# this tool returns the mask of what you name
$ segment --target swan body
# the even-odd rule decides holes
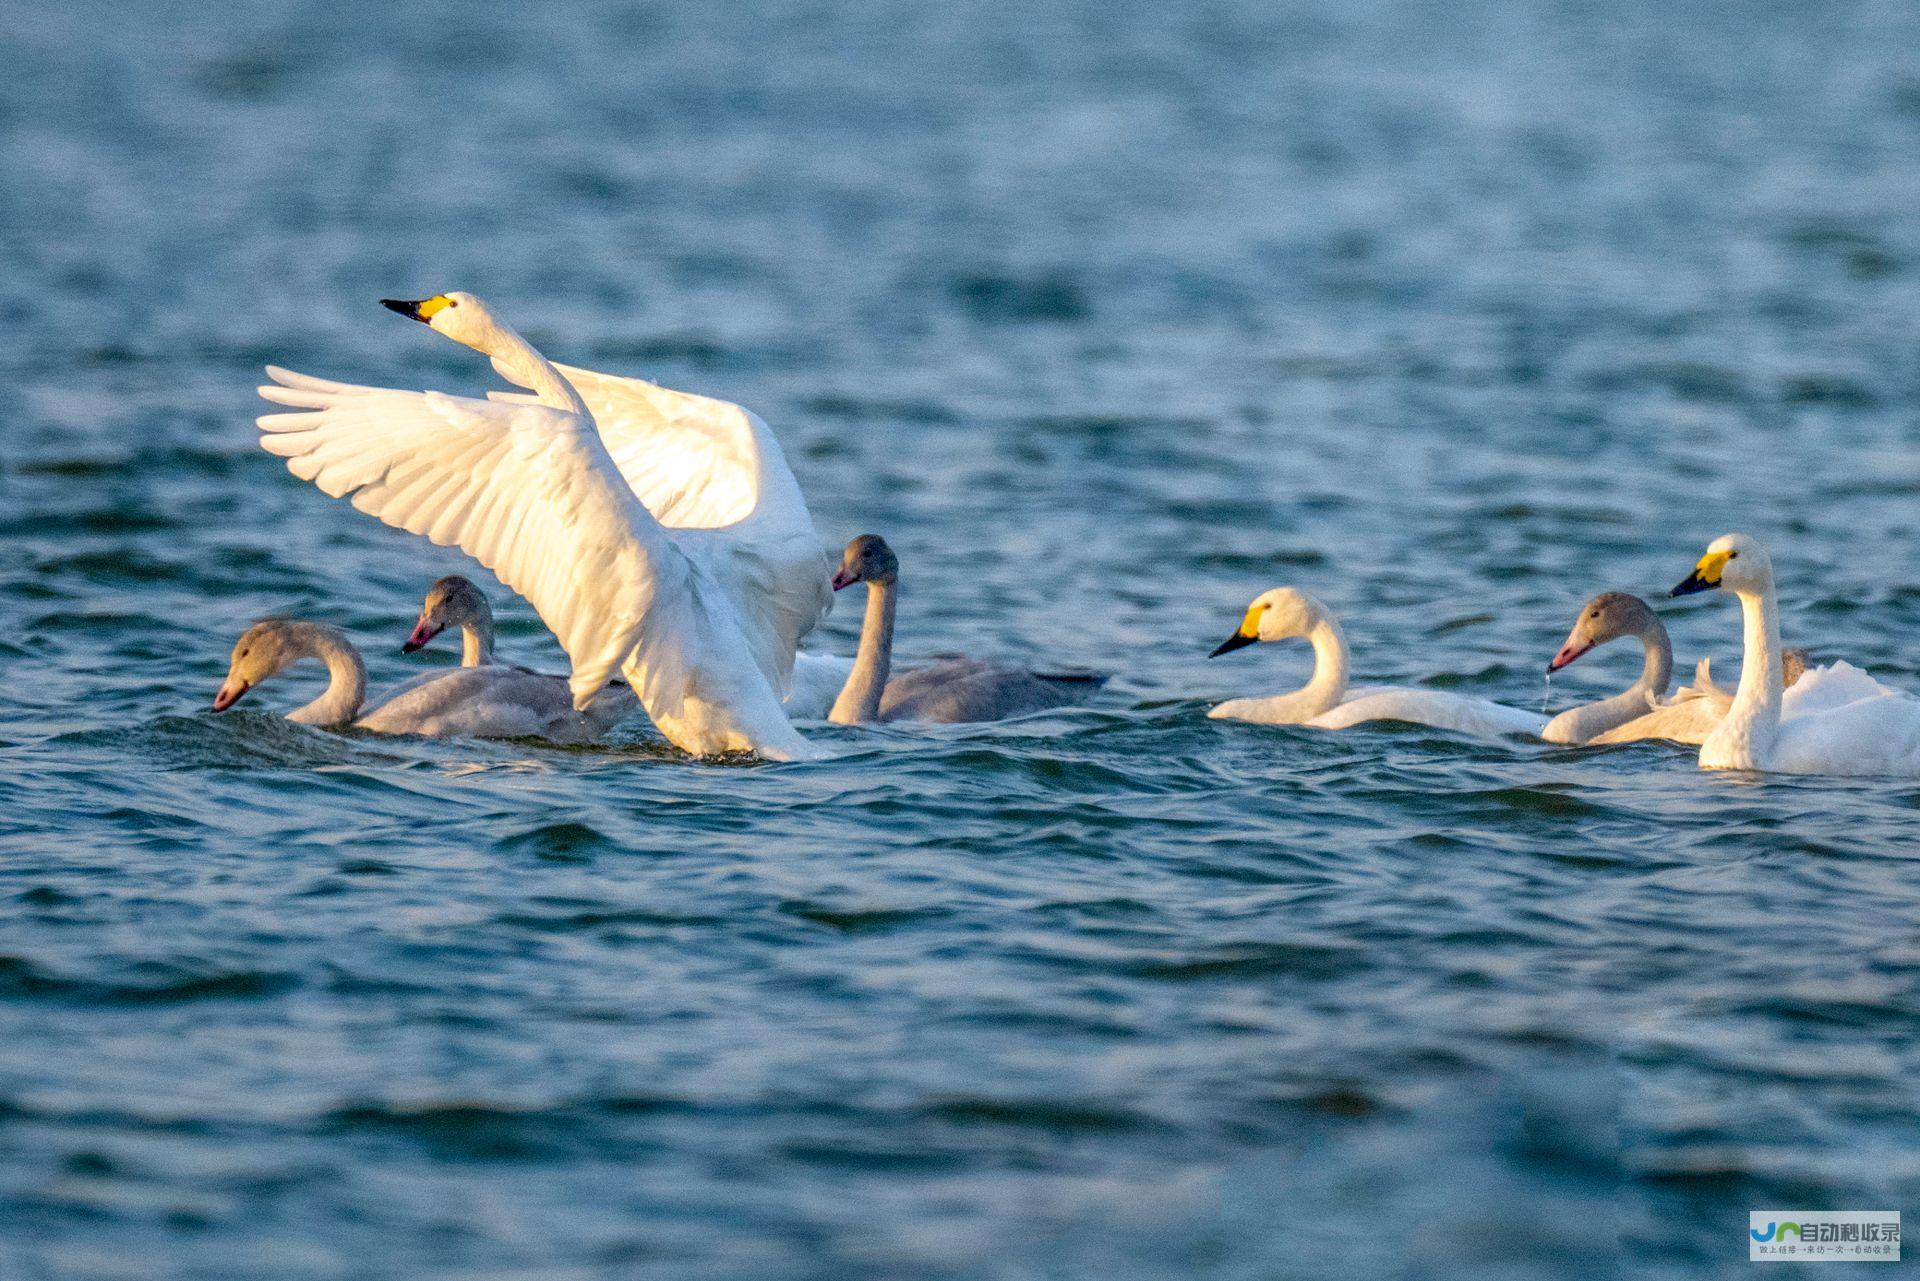
[[[776,689],[785,689],[798,643],[831,608],[830,564],[797,482],[772,431],[757,415],[731,402],[662,387],[642,379],[606,374],[564,364],[553,366],[583,399],[612,461],[640,501],[668,532],[684,555],[705,570],[733,604],[757,660],[774,679]],[[513,360],[493,361],[506,380],[529,386]],[[493,391],[488,398],[499,403],[532,402],[537,397]]]
[[[1643,643],[1644,663],[1640,678],[1617,696],[1564,711],[1549,721],[1541,736],[1547,741],[1575,745],[1607,745],[1655,739],[1693,745],[1702,744],[1732,704],[1733,694],[1713,681],[1710,660],[1702,659],[1696,667],[1693,684],[1678,691],[1671,699],[1664,699],[1672,675],[1671,645],[1667,630],[1645,601],[1625,592],[1605,592],[1585,604],[1565,644],[1547,666],[1551,675],[1590,651],[1621,637],[1636,637]],[[1784,681],[1791,690],[1808,667],[1804,650],[1790,649],[1783,653]],[[1783,716],[1798,715],[1802,703],[1796,696],[1783,707]]]
[[[320,696],[286,717],[297,723],[327,728],[352,727],[378,733],[452,737],[542,737],[565,741],[579,734],[586,717],[575,711],[564,683],[519,669],[491,666],[458,668],[411,682],[365,713],[366,670],[359,652],[340,630],[317,622],[270,618],[251,626],[235,645],[227,678],[214,698],[213,711],[224,711],[260,684],[304,660],[320,660],[329,670],[329,683]]]
[[[522,707],[542,719],[543,729],[522,731],[511,736],[541,736],[565,742],[586,742],[601,736],[639,708],[630,688],[622,681],[610,681],[583,710],[574,711],[565,677],[535,672],[527,668],[496,663],[493,649],[495,629],[492,609],[483,592],[467,578],[455,574],[434,582],[426,595],[420,615],[401,652],[410,653],[420,650],[448,627],[460,630],[463,644],[462,670],[487,673],[482,683],[492,682],[496,694],[511,690]],[[444,680],[448,673],[428,673],[399,687],[394,698],[410,694],[417,687]],[[543,690],[523,678],[546,683]]]
[[[338,384],[271,367],[263,398],[302,411],[261,416],[262,447],[286,459],[290,471],[386,523],[466,551],[528,600],[568,652],[573,706],[581,711],[619,670],[664,736],[691,754],[750,751],[775,760],[820,756],[793,728],[780,705],[796,641],[826,607],[824,555],[771,435],[745,411],[628,380],[576,371],[608,412],[608,439],[576,386],[473,295],[457,293],[390,306],[491,357],[498,371],[533,394],[489,400]],[[609,450],[618,449],[635,472],[627,475]]]
[[[1667,701],[1650,700],[1651,708],[1646,714],[1588,740],[1589,745],[1603,745],[1655,739],[1700,746],[1732,705],[1733,693],[1713,681],[1708,658],[1698,663],[1694,682]],[[1788,649],[1783,652],[1783,679],[1788,690],[1782,704],[1782,718],[1789,718],[1821,705],[1819,701],[1804,697],[1808,691],[1799,689],[1798,682],[1810,670],[1805,650]],[[1852,689],[1847,698],[1862,696],[1859,685],[1848,685],[1848,678],[1842,677],[1827,686],[1823,698],[1831,700],[1839,690]],[[1871,682],[1871,678],[1842,662],[1831,668],[1810,669],[1816,674],[1844,670]],[[1873,682],[1874,693],[1884,689]]]
[[[889,722],[968,723],[996,720],[1078,704],[1098,690],[1107,678],[1094,674],[1045,674],[957,656],[945,656],[935,662],[896,675],[890,670],[896,599],[899,560],[882,537],[870,534],[858,537],[848,544],[832,584],[836,592],[855,583],[867,583],[868,599],[857,655],[827,718],[837,723]]]
[[[1803,677],[1794,689],[1795,715],[1787,716],[1773,571],[1765,548],[1749,535],[1729,534],[1713,541],[1690,575],[1672,590],[1675,596],[1716,589],[1734,594],[1741,604],[1744,631],[1742,673],[1730,707],[1700,747],[1700,768],[1814,774],[1920,776],[1920,700],[1884,686],[1844,662]]]
[[[1689,745],[1700,745],[1724,715],[1731,701],[1710,694],[1655,704],[1645,714],[1585,740],[1585,744],[1596,746],[1651,740],[1660,740]]]
[[[1256,643],[1305,637],[1316,652],[1313,676],[1301,689],[1277,696],[1228,700],[1209,710],[1210,718],[1339,730],[1371,721],[1403,721],[1477,736],[1540,735],[1547,717],[1474,697],[1411,687],[1348,688],[1350,656],[1343,632],[1329,610],[1316,599],[1292,587],[1280,587],[1265,593],[1251,604],[1239,629],[1214,651],[1212,657]]]

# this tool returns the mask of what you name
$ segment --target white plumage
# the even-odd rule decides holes
[[[467,552],[530,602],[569,654],[574,705],[582,708],[616,670],[623,671],[656,725],[675,744],[696,755],[747,749],[778,760],[819,755],[793,729],[779,705],[796,641],[826,607],[826,562],[792,477],[765,427],[743,411],[695,413],[698,402],[637,381],[580,373],[610,410],[620,448],[639,478],[631,483],[611,455],[579,391],[472,295],[451,294],[417,304],[389,304],[492,356],[497,369],[536,395],[488,400],[339,384],[271,367],[263,398],[304,411],[262,416],[263,447],[287,460],[291,472],[387,523]],[[639,496],[641,488],[673,519],[697,523],[671,532]]]
[[[1805,674],[1790,690],[1784,690],[1774,577],[1766,548],[1749,536],[1731,533],[1713,541],[1691,575],[1673,590],[1676,596],[1718,588],[1736,596],[1742,607],[1744,642],[1741,678],[1729,709],[1703,742],[1699,758],[1701,768],[1815,774],[1920,776],[1920,700],[1881,684],[1845,662]]]
[[[1400,721],[1487,737],[1514,735],[1539,736],[1547,717],[1475,697],[1409,687],[1348,688],[1349,653],[1342,631],[1329,610],[1314,598],[1289,586],[1266,592],[1252,603],[1239,629],[1214,651],[1215,656],[1250,644],[1305,637],[1315,650],[1315,673],[1304,688],[1271,697],[1228,700],[1210,709],[1209,717],[1267,724],[1296,724],[1337,731],[1372,721]]]

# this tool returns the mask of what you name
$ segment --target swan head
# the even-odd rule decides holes
[[[1772,580],[1770,560],[1765,549],[1758,540],[1743,534],[1726,534],[1713,541],[1688,577],[1673,588],[1670,594],[1675,597],[1716,589],[1736,592],[1763,590]]]
[[[1645,601],[1629,593],[1611,591],[1597,595],[1585,604],[1565,643],[1546,667],[1549,673],[1560,670],[1592,649],[1618,638],[1640,635],[1660,624]]]
[[[306,648],[298,643],[295,624],[289,619],[269,618],[255,623],[239,638],[232,652],[228,675],[213,700],[212,711],[224,711],[238,701],[257,685],[281,672],[306,655]]]
[[[419,617],[408,639],[402,646],[402,653],[411,653],[425,646],[445,629],[491,622],[492,614],[484,593],[467,578],[453,574],[436,581],[428,591]]]
[[[485,351],[485,345],[502,327],[485,303],[470,293],[456,291],[421,300],[381,299],[382,306],[425,324],[452,340]]]
[[[1208,655],[1214,657],[1260,642],[1270,642],[1306,636],[1326,617],[1325,609],[1312,597],[1292,587],[1279,587],[1264,593],[1251,603],[1238,629]]]
[[[833,590],[838,591],[857,582],[888,585],[897,581],[899,565],[895,554],[883,538],[874,534],[864,534],[852,540],[847,546],[832,581]]]

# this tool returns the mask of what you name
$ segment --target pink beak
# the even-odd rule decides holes
[[[442,629],[422,617],[417,622],[408,639],[402,646],[402,653],[412,653],[429,643]]]
[[[229,680],[223,684],[217,693],[212,704],[212,710],[217,713],[226,710],[247,693],[250,687],[246,682],[236,682]]]
[[[1557,671],[1570,664],[1585,653],[1591,647],[1569,641],[1555,656],[1546,669],[1550,673]]]
[[[857,581],[856,577],[844,568],[834,574],[832,581],[832,589],[837,592]]]

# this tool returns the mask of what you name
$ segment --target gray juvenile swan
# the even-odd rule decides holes
[[[865,534],[849,542],[831,585],[837,591],[859,582],[867,583],[868,598],[854,667],[828,715],[830,721],[842,724],[882,721],[910,721],[952,723],[988,721],[1078,704],[1096,692],[1108,678],[1097,674],[1045,674],[952,656],[891,676],[891,656],[899,565],[893,550],[877,535]]]
[[[1713,682],[1708,659],[1698,663],[1694,685],[1680,689],[1671,700],[1664,700],[1672,674],[1672,648],[1667,630],[1644,600],[1628,593],[1613,591],[1600,594],[1585,604],[1566,642],[1547,667],[1549,673],[1562,669],[1593,649],[1625,636],[1640,639],[1645,652],[1641,676],[1621,694],[1563,712],[1548,723],[1541,735],[1546,741],[1574,745],[1604,745],[1653,739],[1701,745],[1733,703],[1733,695]],[[1790,688],[1807,668],[1806,652],[1795,649],[1783,654],[1785,685]]]
[[[565,695],[568,708],[572,704],[565,677],[534,672],[521,666],[498,664],[493,651],[495,629],[492,609],[484,593],[466,577],[452,574],[435,582],[428,590],[417,622],[402,648],[403,653],[417,652],[447,628],[459,628],[463,642],[462,669],[493,668],[554,683],[556,699]],[[598,738],[640,707],[624,680],[610,680],[581,713],[555,719],[558,732],[541,735],[574,741]],[[432,673],[401,686],[398,695],[442,674]]]
[[[584,736],[585,717],[573,711],[566,683],[517,669],[494,666],[453,669],[413,681],[361,716],[367,681],[364,663],[356,647],[338,628],[314,622],[273,617],[253,624],[235,644],[228,674],[211,705],[214,712],[226,710],[260,684],[307,658],[318,660],[328,668],[329,684],[319,697],[288,715],[289,721],[321,727],[353,727],[379,733],[453,737],[545,737],[568,741]]]
[[[492,665],[495,627],[491,606],[484,593],[463,575],[449,575],[430,585],[414,628],[402,646],[402,653],[410,654],[424,647],[447,628],[456,628],[461,632],[463,647],[461,666],[468,667]]]
[[[1644,661],[1640,677],[1624,691],[1612,697],[1570,709],[1549,720],[1540,737],[1551,743],[1582,745],[1649,716],[1667,692],[1671,682],[1673,662],[1671,642],[1666,628],[1643,599],[1625,592],[1611,591],[1598,594],[1584,605],[1566,641],[1546,667],[1549,674],[1562,669],[1591,650],[1621,637],[1636,637],[1643,643]],[[1666,737],[1658,733],[1633,735],[1637,737]]]

